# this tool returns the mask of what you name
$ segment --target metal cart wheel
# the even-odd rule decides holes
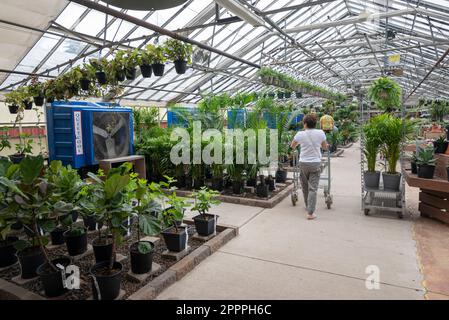
[[[296,192],[292,192],[291,197],[291,199],[293,206],[296,206],[296,204],[298,200],[298,196]]]
[[[326,195],[326,201],[327,209],[329,209],[330,210],[332,206],[333,202],[333,200],[332,196],[328,195],[327,197]]]
[[[365,209],[364,212],[365,215],[368,216],[370,211],[369,209]]]
[[[398,217],[399,219],[403,219],[404,217],[402,213],[403,212],[398,212]]]

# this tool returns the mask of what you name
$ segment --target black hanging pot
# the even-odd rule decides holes
[[[93,216],[85,216],[87,217],[83,217],[84,226],[89,230],[87,231],[93,231],[100,230],[103,226],[103,222],[101,221],[98,222],[96,218]]]
[[[379,171],[373,172],[365,171],[364,174],[364,179],[365,187],[373,189],[377,189],[379,188],[380,180],[380,173]]]
[[[79,232],[67,231],[64,234],[67,250],[70,256],[76,256],[85,253],[87,250],[87,233],[86,229],[83,230],[85,231],[80,234]]]
[[[285,92],[284,95],[286,99],[290,99],[291,97],[291,92]]]
[[[167,248],[169,251],[176,252],[180,252],[186,249],[187,237],[187,232],[186,227],[178,227],[178,233],[174,227],[170,227],[162,232],[163,237]]]
[[[17,105],[8,105],[9,111],[12,114],[17,114],[19,109],[19,106]]]
[[[275,93],[268,93],[268,97],[271,98],[275,98]]]
[[[20,164],[20,163],[25,157],[25,155],[23,154],[13,154],[15,155],[10,155],[9,157],[12,163],[15,164]]]
[[[411,170],[412,174],[416,174],[418,173],[417,164],[415,162],[411,162]]]
[[[130,248],[131,270],[133,274],[145,274],[151,272],[152,270],[154,244],[148,241],[139,241],[141,242],[136,242],[131,245]],[[151,250],[146,253],[141,253],[138,248],[139,243],[146,243],[151,246]]]
[[[276,183],[285,183],[287,179],[287,173],[289,173],[285,170],[277,170],[275,175]]]
[[[97,80],[100,85],[104,85],[107,84],[107,80],[106,73],[103,71],[97,71],[95,74]]]
[[[136,73],[137,69],[135,68],[127,68],[126,70],[125,68],[125,73],[126,79],[132,81],[136,79]]]
[[[37,273],[36,272],[39,266],[43,264],[45,260],[44,256],[39,247],[30,247],[23,250],[17,253],[21,268],[21,279],[31,279],[37,277]]]
[[[158,64],[153,64],[152,67],[154,74],[154,75],[159,77],[164,75],[165,66],[164,64],[156,63]]]
[[[216,232],[216,228],[218,217],[217,215],[206,214],[202,215],[201,214],[194,217],[193,218],[195,225],[196,230],[199,235],[202,236],[208,236],[213,234]]]
[[[285,94],[283,92],[279,92],[278,94],[278,98],[280,99],[284,99]]]
[[[234,194],[242,194],[243,192],[243,182],[241,181],[232,181],[232,189]]]
[[[112,257],[113,245],[112,237],[103,237],[101,238],[97,238],[93,240],[92,244],[96,263],[99,263],[105,261],[110,261]]]
[[[121,82],[125,81],[126,77],[126,73],[125,70],[120,70],[116,72],[116,77],[117,81]]]
[[[62,295],[68,291],[64,287],[63,278],[63,274],[67,275],[65,270],[71,263],[71,259],[68,257],[62,257],[54,259],[51,261],[54,266],[60,265],[64,267],[64,271],[59,268],[55,269],[47,263],[40,265],[37,270],[37,273],[43,285],[45,294],[48,298],[58,297]]]
[[[297,92],[295,93],[296,97],[297,98],[302,98],[302,92]]]
[[[419,165],[418,168],[418,176],[419,178],[428,179],[434,179],[435,167],[434,165]]]
[[[177,73],[178,74],[185,74],[187,70],[187,61],[183,60],[177,60],[175,61],[174,62],[175,69]]]
[[[7,237],[5,241],[0,241],[0,268],[2,268],[10,266],[14,264],[18,261],[18,259],[16,255],[17,250],[15,249],[14,244],[18,239],[19,241],[18,237]]]
[[[114,300],[119,296],[120,292],[120,287],[122,278],[123,270],[123,265],[118,262],[114,262],[112,270],[109,269],[110,261],[104,261],[94,265],[90,270],[90,273],[92,277],[92,286],[93,298],[96,300]]]
[[[52,245],[62,245],[65,243],[64,234],[67,230],[67,228],[61,226],[54,229],[54,230],[50,232],[51,241]]]
[[[268,196],[269,190],[269,186],[265,184],[258,184],[256,188],[256,195],[259,197],[263,198],[267,198]]]
[[[44,97],[42,96],[35,96],[37,97],[33,97],[33,100],[35,105],[40,107],[44,105]]]
[[[147,78],[151,78],[152,74],[152,69],[151,65],[146,65],[146,64],[144,65],[140,65],[140,69],[141,71],[142,77]]]
[[[31,101],[23,101],[24,106],[25,110],[32,110],[33,105],[33,101],[29,100]]]
[[[91,80],[85,78],[81,78],[83,79],[80,79],[80,86],[82,90],[87,91],[89,90],[91,82]]]

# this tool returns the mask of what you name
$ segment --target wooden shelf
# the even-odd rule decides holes
[[[434,179],[427,179],[419,178],[416,174],[412,174],[410,170],[404,170],[404,176],[406,181],[410,187],[416,187],[422,189],[429,190],[438,191],[446,193],[449,193],[449,181],[443,179],[436,176]]]

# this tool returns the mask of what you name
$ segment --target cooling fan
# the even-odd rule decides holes
[[[129,113],[113,112],[95,112],[92,119],[93,129],[94,155],[94,159],[98,161],[106,159],[110,159],[127,156],[129,154],[130,144],[130,132],[129,128],[130,124],[130,117]]]

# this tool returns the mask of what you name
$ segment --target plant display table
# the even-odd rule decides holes
[[[132,163],[134,167],[135,173],[139,174],[139,178],[146,179],[146,172],[145,157],[141,155],[132,155],[134,156],[129,156],[118,158],[101,160],[99,163],[99,167],[103,170],[105,174],[107,174],[114,164],[122,164],[126,162]]]

